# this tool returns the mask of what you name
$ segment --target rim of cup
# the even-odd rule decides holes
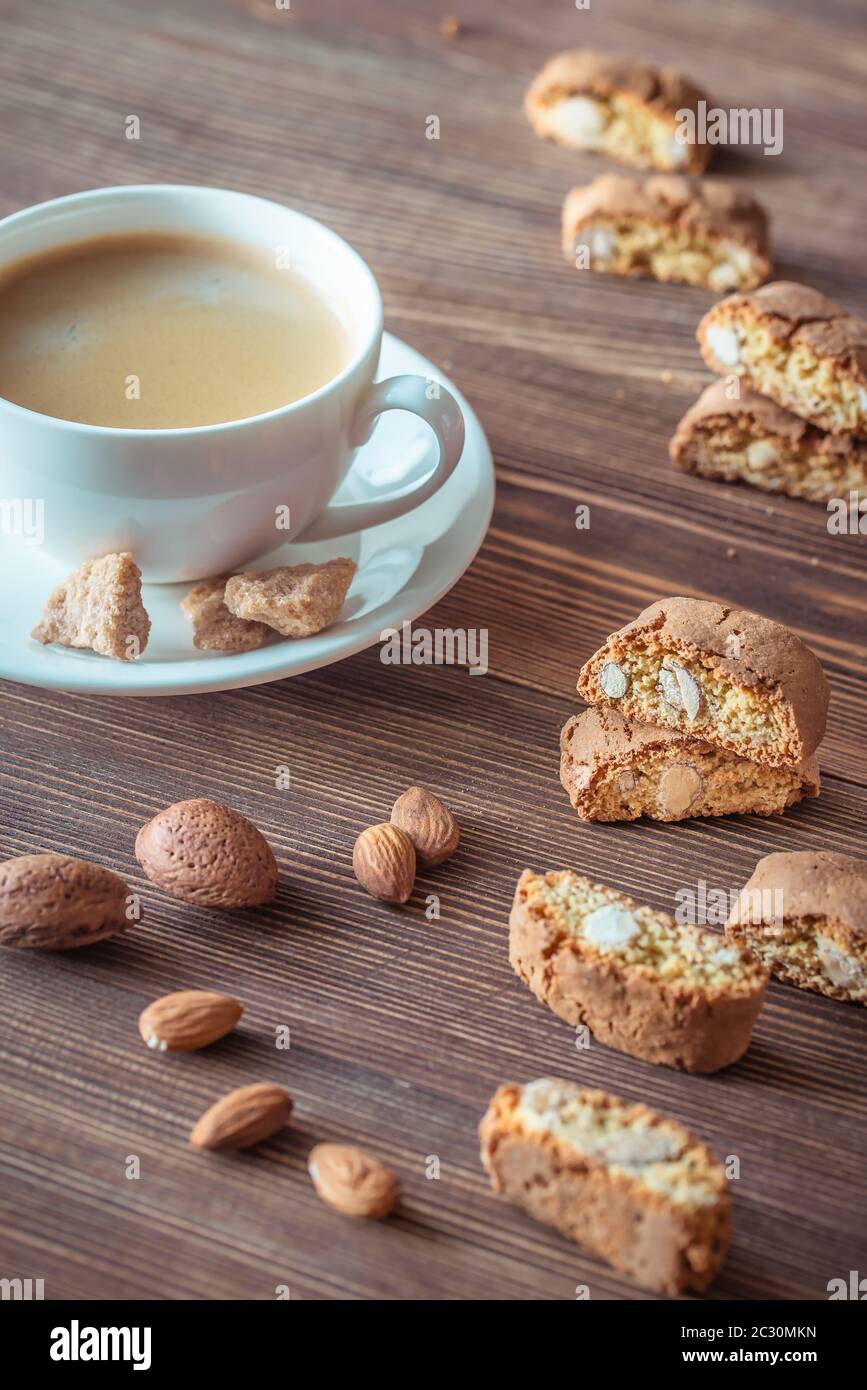
[[[255,415],[202,425],[142,429],[137,427],[109,426],[69,420],[29,409],[0,395],[0,409],[28,419],[49,422],[66,430],[126,438],[192,436],[230,430],[292,414],[338,391],[360,367],[383,332],[383,305],[378,283],[370,268],[353,246],[326,224],[287,205],[243,191],[205,185],[164,183],[113,185],[65,195],[20,209],[0,220],[0,242],[11,227],[72,204],[103,201],[115,195],[192,196],[204,199],[230,198],[266,205],[331,241],[348,255],[365,281],[375,309],[374,321],[366,336],[362,330],[359,344],[338,374],[313,392],[283,406]],[[246,244],[241,237],[224,236],[225,240]],[[97,230],[79,240],[87,240],[100,235]],[[59,239],[57,249],[66,244]]]

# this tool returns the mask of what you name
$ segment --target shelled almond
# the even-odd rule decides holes
[[[214,992],[188,990],[171,993],[152,1002],[141,1014],[139,1020],[139,1031],[148,1047],[159,1052],[194,1051],[207,1046],[226,1035],[235,1027],[243,1012],[243,1006],[232,997]]]
[[[255,1083],[238,1089],[224,1096],[204,1113],[193,1128],[189,1142],[192,1147],[207,1150],[240,1149],[252,1146],[273,1135],[287,1123],[292,1109],[292,1100],[280,1087],[266,1083]]]

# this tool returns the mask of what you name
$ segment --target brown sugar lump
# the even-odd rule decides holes
[[[589,703],[615,704],[628,719],[676,729],[765,765],[797,767],[816,750],[824,734],[829,696],[828,684],[818,659],[796,635],[780,624],[756,614],[704,600],[674,596],[654,603],[610,638],[586,663],[579,674],[578,690]]]
[[[837,436],[820,429],[738,381],[739,395],[733,397],[731,384],[719,379],[706,388],[681,421],[669,447],[672,463],[701,477],[728,482],[742,481],[765,491],[821,503],[853,493],[867,500],[867,440],[851,434]]]
[[[822,851],[778,852],[762,858],[739,896],[726,925],[726,936],[735,945],[747,944],[776,977],[792,985],[838,999],[867,1004],[867,861],[838,853]]]
[[[737,1061],[746,1050],[765,995],[766,971],[749,951],[708,930],[676,923],[674,919],[567,869],[538,874],[526,869],[519,879],[510,917],[509,957],[515,971],[537,998],[572,1026],[587,1025],[600,1042],[644,1060],[692,1072],[712,1073]]]
[[[150,631],[150,619],[142,603],[141,588],[141,573],[131,554],[123,552],[86,561],[51,593],[40,620],[31,633],[32,637],[43,644],[56,643],[66,647],[87,649],[123,661],[135,660],[146,648]]]
[[[194,646],[199,650],[228,652],[247,652],[260,648],[271,634],[271,629],[263,623],[246,621],[230,612],[224,601],[225,586],[228,576],[221,576],[197,582],[181,602],[181,609],[192,625]]]
[[[318,564],[305,564],[237,575],[226,581],[224,601],[228,611],[240,619],[263,623],[288,637],[301,638],[315,635],[337,622],[357,567],[351,559],[339,558]]]
[[[560,53],[552,58],[534,80],[525,98],[525,110],[535,134],[575,149],[596,151],[637,168],[700,173],[705,169],[713,149],[708,143],[685,143],[678,139],[678,111],[697,112],[704,94],[679,73],[625,57],[581,49]]]
[[[734,295],[717,303],[702,320],[696,333],[705,362],[719,375],[741,377],[751,388],[821,429],[840,435],[867,435],[867,324],[812,288],[780,280],[747,294]]]
[[[562,218],[563,250],[569,260],[580,265],[581,248],[585,248],[588,267],[597,272],[702,286],[720,292],[758,287],[770,274],[767,215],[753,196],[727,183],[713,180],[691,181],[679,175],[656,175],[644,180],[618,175],[602,175],[586,186],[572,189],[565,200]]]
[[[676,821],[690,817],[735,814],[777,815],[803,798],[818,796],[821,778],[815,754],[794,768],[764,766],[676,730],[628,720],[616,707],[594,706],[568,720],[561,733],[561,783],[582,820],[617,821],[634,820],[641,816],[660,821]]]
[[[631,1104],[603,1091],[586,1090],[559,1078],[542,1078],[525,1085],[500,1085],[480,1125],[481,1160],[496,1191],[538,1220],[592,1251],[642,1287],[672,1296],[706,1289],[724,1262],[730,1239],[730,1201],[724,1169],[708,1149],[676,1121],[664,1118],[642,1104]]]

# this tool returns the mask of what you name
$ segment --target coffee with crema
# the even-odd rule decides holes
[[[350,331],[310,283],[292,270],[278,268],[278,256],[219,239],[147,233],[94,239],[21,260],[0,273],[0,397],[48,416],[90,424],[146,430],[211,425],[258,415],[302,399],[340,374],[352,352]]]

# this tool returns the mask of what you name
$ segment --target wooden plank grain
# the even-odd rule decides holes
[[[389,326],[452,374],[480,413],[496,454],[499,490],[492,531],[473,567],[423,622],[487,632],[490,672],[384,665],[377,650],[288,682],[207,697],[115,702],[5,686],[0,701],[0,855],[48,848],[77,853],[118,870],[143,899],[144,921],[121,938],[66,957],[5,953],[0,968],[0,1271],[45,1278],[48,1297],[272,1299],[282,1283],[299,1299],[570,1299],[581,1282],[598,1298],[646,1298],[602,1263],[492,1198],[477,1158],[476,1122],[499,1081],[557,1072],[658,1106],[738,1162],[733,1250],[712,1297],[826,1298],[828,1279],[866,1266],[864,1011],[772,984],[750,1051],[718,1077],[686,1077],[592,1046],[578,1051],[572,1031],[534,1001],[509,969],[505,946],[509,901],[520,868],[573,865],[667,910],[700,882],[734,892],[764,852],[816,846],[863,854],[867,783],[867,635],[863,536],[829,534],[824,509],[686,477],[669,467],[666,445],[677,419],[707,379],[693,335],[711,299],[700,291],[573,275],[558,253],[558,210],[565,190],[603,166],[532,138],[519,108],[526,83],[550,51],[577,43],[635,51],[692,72],[721,104],[783,106],[786,144],[779,161],[746,149],[723,155],[718,170],[758,191],[772,211],[780,269],[865,312],[867,292],[853,260],[867,213],[867,154],[863,146],[864,12],[851,0],[815,7],[776,0],[701,7],[683,0],[622,0],[582,12],[557,0],[460,0],[458,38],[440,32],[445,6],[430,0],[297,0],[281,15],[262,0],[84,0],[76,6],[8,0],[0,9],[0,212],[98,183],[169,180],[229,185],[281,199],[334,225],[368,258],[383,286]],[[605,826],[578,823],[557,780],[558,729],[576,706],[576,670],[607,634],[656,597],[678,592],[721,598],[787,622],[820,653],[833,687],[822,796],[780,818]],[[282,875],[277,902],[252,913],[213,913],[168,899],[145,880],[132,854],[136,829],[161,806],[190,794],[222,798],[252,817],[275,848]],[[420,878],[411,904],[398,911],[367,898],[351,877],[351,845],[361,827],[386,815],[398,790],[422,780],[452,804],[464,829],[459,855]],[[308,1148],[331,1137],[367,1144],[401,1173],[401,1211],[384,1224],[345,1223],[316,1199],[305,1171]],[[228,990],[247,1004],[240,1030],[202,1055],[156,1058],[140,1044],[136,1016],[160,992],[198,986]],[[284,1083],[296,1101],[291,1127],[251,1154],[197,1156],[184,1142],[194,1119],[225,1089],[262,1078]],[[142,119],[141,141],[122,137],[129,112]],[[440,115],[440,140],[424,138],[429,114]],[[589,506],[589,529],[575,528],[577,505]]]

